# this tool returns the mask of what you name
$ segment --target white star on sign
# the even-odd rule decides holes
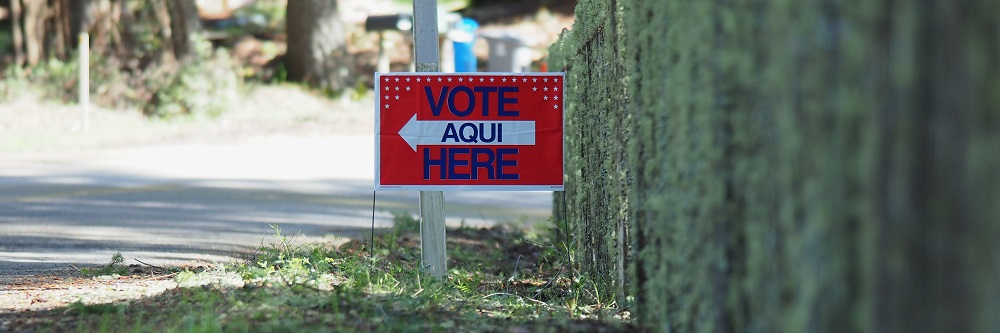
[[[387,102],[385,105],[385,109],[388,109],[389,108],[389,104]]]
[[[527,78],[522,78],[522,82],[525,83],[527,82]]]
[[[395,82],[399,82],[399,78],[397,76],[394,80]]]
[[[558,104],[554,104],[553,107],[553,109],[558,109]]]
[[[537,91],[537,87],[532,87],[533,92],[534,91]]]
[[[544,80],[543,81],[547,83],[548,82],[548,78],[544,78]]]
[[[437,82],[442,82],[442,80],[439,76],[437,79]]]
[[[479,80],[479,82],[484,82],[484,78],[480,77]]]
[[[398,91],[399,89],[399,87],[397,86],[393,88],[395,89],[393,90]]]
[[[537,78],[532,78],[532,82],[535,83],[537,82]]]
[[[554,83],[555,82],[559,82],[559,79],[557,78],[553,78]]]
[[[421,78],[417,77],[416,81],[419,83],[420,81],[421,83]]]
[[[554,98],[553,96],[554,100],[559,100],[559,96],[554,96]]]
[[[389,98],[388,94],[387,96],[386,94],[385,99],[388,100]]]
[[[406,82],[411,82],[411,78],[407,77],[406,80]]]
[[[411,89],[408,85],[406,88],[406,91],[410,91]]]
[[[549,98],[546,94],[546,96],[543,96],[543,100],[549,100]]]
[[[543,87],[543,91],[547,91],[546,92],[549,90],[548,87]]]
[[[494,82],[494,78],[492,76],[490,79],[490,82]]]
[[[395,95],[395,100],[398,100],[400,96],[399,95]]]
[[[559,91],[559,87],[553,87],[553,91]]]
[[[459,77],[459,82],[464,82],[462,77]]]
[[[390,78],[388,77],[386,77],[385,80],[385,82],[389,82]]]
[[[468,82],[473,82],[473,78],[471,77],[469,77],[468,80]]]
[[[507,78],[505,77],[501,80],[506,83],[507,82]]]
[[[452,78],[450,77],[448,77],[447,81],[450,82],[452,82]]]
[[[385,86],[385,90],[388,91],[390,90],[390,87],[389,86]]]

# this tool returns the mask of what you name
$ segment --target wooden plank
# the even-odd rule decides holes
[[[432,276],[443,279],[447,272],[446,247],[444,213],[444,193],[440,191],[421,191],[419,198],[421,225],[421,260],[423,268]],[[413,4],[414,20],[413,32],[414,36],[414,53],[417,72],[439,72],[440,53],[438,40],[437,5],[437,0],[415,0]]]
[[[446,229],[444,219],[444,206],[445,204],[443,191],[420,191],[420,198],[421,232],[422,265],[427,272],[432,276],[439,278],[443,278],[447,272],[446,239]]]

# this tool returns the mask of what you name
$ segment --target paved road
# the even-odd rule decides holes
[[[82,265],[107,263],[114,252],[122,252],[127,260],[138,259],[153,264],[181,264],[193,261],[226,262],[275,239],[271,225],[279,225],[285,235],[298,235],[299,241],[332,240],[336,236],[359,237],[370,233],[373,167],[372,136],[309,139],[276,139],[236,145],[186,145],[140,148],[29,159],[0,159],[0,276],[24,275]],[[551,204],[550,192],[458,192],[446,194],[448,224],[478,224],[517,220],[535,222],[547,220]],[[378,192],[375,219],[376,228],[391,227],[391,211],[416,211],[416,192]]]

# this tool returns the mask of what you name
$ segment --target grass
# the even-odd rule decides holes
[[[337,331],[360,332],[540,331],[545,332],[585,331],[632,331],[638,329],[629,321],[628,313],[603,301],[585,281],[574,277],[560,252],[542,238],[530,237],[520,230],[507,226],[496,226],[488,229],[460,228],[448,230],[449,273],[445,279],[439,280],[424,275],[420,270],[419,235],[413,231],[413,217],[397,213],[398,228],[377,235],[373,249],[369,240],[353,240],[335,249],[316,244],[298,244],[275,226],[277,241],[263,247],[252,257],[224,268],[226,273],[240,275],[242,287],[212,283],[173,289],[157,296],[125,303],[105,304],[76,303],[53,311],[29,330],[118,332],[125,331],[207,332],[232,331]],[[175,278],[182,282],[208,273],[184,272]]]
[[[119,276],[128,274],[128,268],[124,264],[124,258],[119,251],[112,256],[110,261],[107,265],[95,268],[83,268],[79,270],[80,274],[87,277],[108,276],[118,275]]]

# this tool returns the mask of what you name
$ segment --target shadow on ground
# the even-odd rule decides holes
[[[70,266],[106,264],[113,253],[120,252],[130,261],[134,258],[156,265],[174,265],[190,262],[225,262],[244,257],[258,248],[277,241],[275,226],[286,236],[302,242],[341,242],[345,238],[368,238],[373,228],[391,228],[393,212],[417,212],[416,192],[379,192],[373,213],[371,180],[263,180],[155,179],[118,173],[89,172],[35,177],[0,177],[0,276],[21,275],[64,269]],[[447,195],[447,219],[450,224],[485,225],[507,221],[540,222],[548,217],[551,194],[547,193],[464,192]]]

